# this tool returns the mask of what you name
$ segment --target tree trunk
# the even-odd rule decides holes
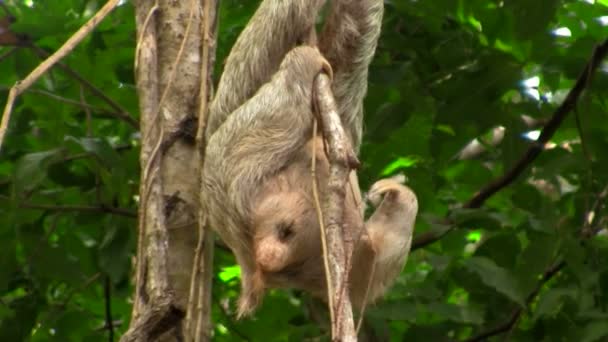
[[[214,30],[203,39],[204,24],[214,27],[216,1],[208,0],[174,1],[164,0],[154,1],[137,0],[136,5],[137,42],[135,66],[140,108],[141,146],[140,164],[141,168],[139,227],[135,294],[130,329],[123,337],[123,341],[150,341],[160,339],[167,341],[195,340],[196,325],[192,325],[187,332],[184,318],[188,307],[193,261],[198,240],[199,214],[199,180],[201,155],[196,145],[197,117],[205,117],[198,112],[205,111],[210,92],[210,73],[215,54]],[[199,337],[208,338],[209,332],[199,329]],[[212,260],[209,248],[201,259]],[[197,321],[205,323],[205,329],[209,329],[209,317]],[[210,273],[199,278],[211,282]],[[203,246],[212,247],[212,243],[201,242]],[[203,307],[198,308],[203,312],[211,312]],[[208,299],[202,304],[210,305]]]

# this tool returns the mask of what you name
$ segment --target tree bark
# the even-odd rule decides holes
[[[196,145],[197,117],[210,95],[200,96],[201,87],[210,90],[210,74],[215,52],[214,34],[203,37],[203,9],[210,4],[215,7],[216,1],[206,0],[175,1],[167,0],[149,1],[139,0],[135,2],[136,9],[137,41],[135,69],[140,108],[141,148],[140,163],[141,167],[139,225],[135,294],[130,328],[123,337],[122,341],[183,341],[185,336],[194,341],[194,334],[184,329],[195,251],[198,239],[200,155]],[[211,258],[210,243],[203,243],[206,249],[201,262],[206,268],[201,280],[211,281],[211,269],[204,259]],[[203,56],[203,44],[208,44],[207,56]],[[210,337],[208,330],[199,332]],[[208,322],[203,329],[211,329]],[[204,307],[201,312],[210,313]],[[206,300],[202,305],[211,305]]]
[[[331,88],[331,82],[326,74],[319,74],[314,83],[315,96],[314,100],[323,131],[323,137],[327,142],[330,165],[329,179],[327,181],[328,192],[323,200],[323,220],[321,227],[326,243],[327,254],[323,256],[328,259],[328,268],[326,275],[328,287],[328,296],[331,318],[332,341],[348,342],[357,340],[348,286],[348,276],[354,248],[354,237],[351,231],[346,231],[343,224],[345,196],[345,189],[351,169],[356,168],[359,162],[343,128]]]

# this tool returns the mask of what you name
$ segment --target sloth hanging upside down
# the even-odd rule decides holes
[[[324,298],[327,294],[319,225],[312,194],[311,169],[314,148],[321,196],[325,193],[329,167],[321,136],[312,137],[313,118],[312,91],[314,78],[322,72],[333,76],[332,87],[343,126],[354,149],[358,152],[362,135],[363,101],[367,88],[368,67],[375,51],[380,30],[383,8],[383,0],[334,0],[317,43],[315,21],[325,0],[264,0],[236,42],[228,58],[214,99],[211,104],[207,132],[206,160],[203,169],[203,205],[211,226],[232,250],[241,268],[242,287],[238,316],[250,314],[260,302],[267,287],[294,287]],[[355,245],[349,279],[351,300],[355,306],[364,305],[365,291],[369,288],[368,301],[372,302],[383,294],[402,269],[410,248],[413,227],[418,208],[417,199],[411,190],[394,179],[384,179],[374,183],[367,196],[378,209],[365,223],[356,171],[351,171],[344,204],[344,229],[360,232],[361,237]]]

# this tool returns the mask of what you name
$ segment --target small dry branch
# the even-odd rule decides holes
[[[14,103],[17,97],[30,87],[44,74],[53,66],[73,50],[119,3],[119,0],[109,0],[96,14],[73,35],[53,54],[39,65],[23,80],[15,84],[10,90],[3,114],[2,120],[0,123],[0,150],[10,121],[10,117]]]
[[[608,39],[596,46],[590,59],[583,69],[576,82],[561,105],[557,108],[549,121],[543,126],[539,138],[528,149],[516,163],[516,164],[500,177],[492,181],[479,191],[467,202],[463,206],[463,208],[472,209],[480,208],[484,204],[486,200],[518,179],[536,159],[542,152],[546,143],[551,139],[566,117],[575,107],[582,94],[589,84],[594,73],[608,53]],[[447,228],[440,232],[426,232],[417,236],[412,244],[411,251],[422,248],[439,240],[454,228],[447,219],[446,221]]]
[[[348,232],[343,229],[345,190],[351,169],[356,168],[359,164],[353,149],[343,127],[331,88],[331,82],[327,74],[319,74],[315,80],[314,87],[314,100],[321,125],[330,164],[330,169],[327,187],[328,191],[323,199],[323,228],[327,245],[328,255],[327,255],[330,274],[326,276],[333,292],[328,300],[334,314],[332,318],[332,340],[337,341],[356,341],[356,335],[348,287],[348,278],[350,261],[353,249],[353,240],[352,232]]]

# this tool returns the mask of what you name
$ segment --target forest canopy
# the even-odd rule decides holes
[[[516,341],[599,341],[608,335],[608,62],[602,60],[608,49],[608,0],[514,0],[510,1],[446,0],[423,1],[387,0],[379,44],[370,68],[359,178],[363,190],[379,178],[403,173],[419,199],[419,209],[412,252],[395,285],[382,300],[366,309],[362,333],[371,341],[423,341],[509,339]],[[0,152],[0,341],[105,341],[119,338],[129,327],[134,289],[133,262],[137,247],[137,215],[139,202],[141,137],[134,65],[137,41],[134,2],[122,1],[97,28],[56,65],[16,99]],[[240,271],[229,249],[217,242],[214,262],[212,308],[214,341],[280,341],[328,338],[327,315],[324,304],[296,290],[272,290],[251,319],[235,320],[235,302],[238,297]],[[0,0],[0,103],[4,109],[10,88],[61,46],[105,4],[97,0]],[[214,81],[215,85],[229,50],[260,1],[220,0]]]

